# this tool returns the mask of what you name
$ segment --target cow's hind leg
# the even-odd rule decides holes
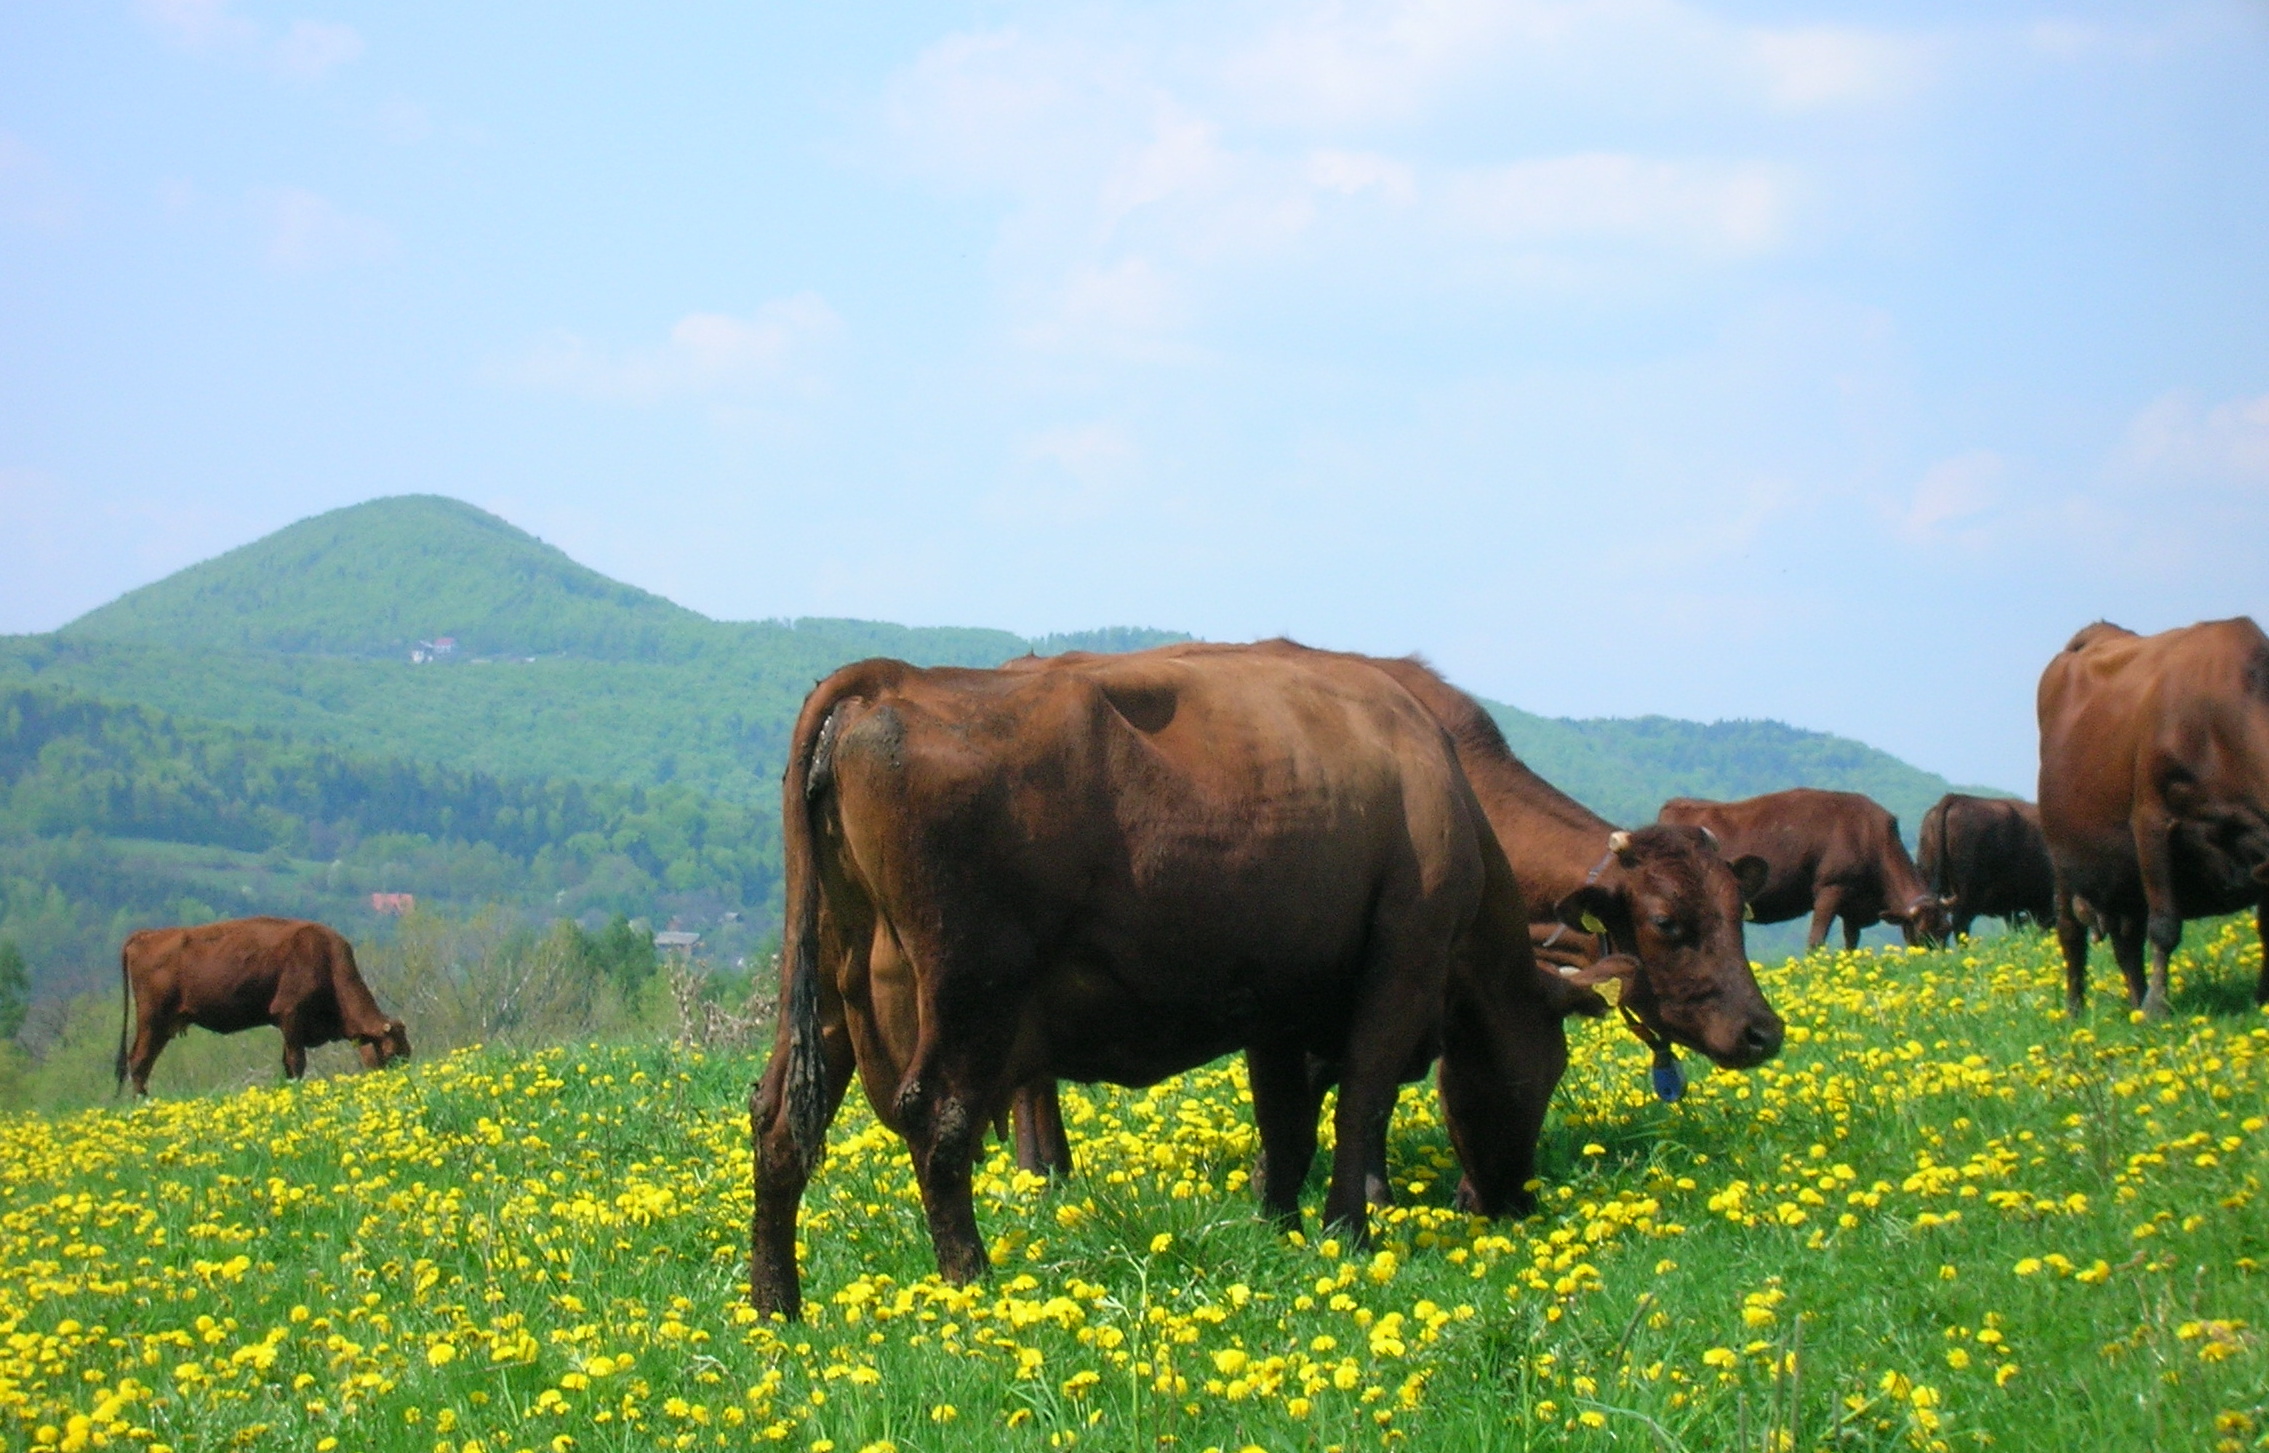
[[[795,1241],[801,1198],[818,1157],[807,1163],[795,1142],[790,1122],[786,1075],[790,1059],[786,1027],[750,1097],[754,1207],[751,1232],[751,1301],[757,1311],[796,1319],[800,1314],[800,1288],[795,1259]],[[822,1032],[821,1125],[832,1121],[856,1066],[851,1044],[843,1025],[838,1001]]]
[[[1248,1048],[1247,1061],[1257,1131],[1262,1145],[1253,1175],[1254,1187],[1265,1211],[1288,1229],[1300,1224],[1299,1195],[1313,1164],[1318,1137],[1318,1123],[1323,1086],[1309,1071],[1308,1057],[1300,1045],[1275,1044]]]
[[[149,1079],[156,1061],[171,1037],[172,1026],[163,1015],[150,1013],[146,1006],[138,1007],[136,1035],[128,1055],[127,1068],[133,1095],[138,1098],[147,1096]]]
[[[972,1172],[987,1121],[1012,1089],[1005,1081],[1019,1013],[1015,1004],[1005,1002],[997,984],[1022,978],[1013,965],[980,974],[971,956],[909,943],[904,946],[918,966],[922,998],[918,1046],[896,1093],[894,1107],[913,1159],[941,1276],[961,1284],[987,1275],[991,1265],[974,1215]]]
[[[2115,960],[2126,984],[2129,1008],[2142,1008],[2146,1005],[2148,988],[2144,965],[2145,930],[2143,921],[2130,913],[2112,916],[2108,927]]]

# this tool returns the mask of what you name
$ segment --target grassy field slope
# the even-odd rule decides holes
[[[1749,1073],[1707,1072],[1674,1107],[1645,1092],[1646,1052],[1613,1022],[1583,1023],[1545,1138],[1541,1215],[1492,1225],[1451,1210],[1454,1165],[1429,1092],[1407,1091],[1390,1144],[1398,1197],[1370,1248],[1277,1233],[1255,1215],[1245,1180],[1256,1147],[1241,1075],[1218,1065],[1141,1092],[1103,1088],[1066,1095],[1080,1173],[1059,1188],[1015,1173],[999,1150],[979,1169],[979,1215],[998,1269],[987,1285],[938,1283],[904,1148],[852,1098],[810,1190],[802,1230],[809,1323],[758,1323],[745,1308],[747,1059],[593,1046],[459,1056],[394,1072],[0,1125],[0,1437],[13,1446],[427,1450],[789,1448],[861,1453],[996,1449],[1859,1450],[2239,1450],[2269,1446],[2268,1026],[2246,1001],[2259,961],[2249,924],[2198,924],[2176,964],[2176,1018],[2142,1025],[2102,999],[2087,1024],[2066,1022],[2052,945],[2029,934],[1981,952],[1818,954],[1765,976],[1793,1029],[1782,1057]]]

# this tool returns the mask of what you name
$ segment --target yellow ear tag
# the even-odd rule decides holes
[[[1753,904],[1745,903],[1743,916],[1745,921],[1755,921],[1755,912]]]
[[[1587,911],[1582,914],[1580,920],[1582,927],[1587,931],[1595,935],[1603,935],[1605,931],[1605,925],[1596,915]]]
[[[1605,999],[1611,1008],[1619,1007],[1623,996],[1625,979],[1621,976],[1615,976],[1599,982],[1595,987]]]

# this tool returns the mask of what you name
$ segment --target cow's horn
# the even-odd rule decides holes
[[[1629,850],[1631,843],[1631,837],[1628,831],[1617,830],[1611,833],[1607,841],[1607,847],[1610,852],[1620,856]]]
[[[1558,967],[1558,972],[1564,977],[1574,977],[1581,972],[1580,967],[1575,965],[1562,965]]]

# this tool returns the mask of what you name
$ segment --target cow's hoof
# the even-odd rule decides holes
[[[2167,997],[2163,991],[2154,986],[2146,995],[2141,1006],[2141,1011],[2147,1020],[2160,1020],[2168,1018],[2171,1011]]]
[[[1392,1207],[1395,1203],[1391,1185],[1386,1178],[1375,1175],[1367,1175],[1365,1182],[1366,1202],[1373,1207]]]

